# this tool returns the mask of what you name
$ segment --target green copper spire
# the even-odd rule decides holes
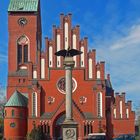
[[[8,12],[37,12],[38,10],[39,0],[10,0],[10,3],[8,8]]]
[[[16,90],[10,98],[6,104],[5,107],[14,107],[12,106],[21,107],[26,107],[28,102],[28,99],[26,97]]]

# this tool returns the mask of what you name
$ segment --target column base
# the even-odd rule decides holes
[[[78,129],[77,131],[78,127],[78,123],[73,120],[65,120],[62,124],[62,134],[63,140],[77,140],[78,136]]]

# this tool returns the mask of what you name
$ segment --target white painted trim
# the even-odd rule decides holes
[[[116,108],[114,108],[114,118],[116,118]]]
[[[126,118],[129,118],[129,109],[127,107],[126,112]]]
[[[67,21],[64,25],[65,29],[64,32],[65,30],[64,36],[65,34],[65,41],[64,39],[65,44],[65,48],[67,51],[68,47],[68,41],[69,43],[68,37],[69,39],[68,32],[68,24]]]
[[[90,57],[88,61],[89,65],[89,69],[88,67],[89,71],[88,74],[89,78],[93,78],[93,68],[92,64],[93,66],[92,59]]]
[[[73,34],[73,43],[72,41],[73,45],[73,49],[77,49],[76,42],[76,36],[77,35]],[[76,62],[77,58],[75,55],[73,58],[75,62],[75,68],[77,65],[77,60]]]
[[[41,79],[44,79],[45,77],[45,59],[43,57],[41,60]]]
[[[122,118],[123,117],[122,112],[122,101],[120,101],[120,117]]]
[[[81,59],[80,64],[81,62],[81,67],[84,67],[85,65],[85,59],[84,55],[85,51],[83,46],[82,45],[81,50],[83,53],[81,55]]]
[[[37,71],[35,69],[33,72],[33,79],[37,79]]]
[[[100,79],[101,77],[100,71],[98,69],[97,74],[97,79]]]
[[[57,34],[57,50],[58,52],[61,48],[60,47],[61,44],[60,43],[61,41],[60,34]],[[57,67],[60,67],[61,65],[61,57],[59,56],[57,56]]]
[[[27,69],[27,66],[20,66],[20,69]]]
[[[53,50],[51,45],[49,48],[49,67],[53,67]]]

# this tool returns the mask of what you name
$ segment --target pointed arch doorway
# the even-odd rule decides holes
[[[55,130],[53,130],[55,139],[58,140],[62,140],[62,131],[61,124],[64,122],[65,118],[65,113],[62,113],[57,116],[55,122],[54,120],[54,125],[53,129]]]

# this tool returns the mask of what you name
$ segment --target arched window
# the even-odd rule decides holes
[[[67,22],[64,24],[65,28],[65,48],[67,51],[68,47],[68,37],[69,39],[68,32],[68,23]]]
[[[88,78],[93,78],[93,63],[91,58],[90,57],[88,61],[89,65],[88,63],[89,67],[88,65],[89,72],[88,76],[90,77]]]
[[[49,67],[52,67],[53,65],[53,49],[51,45],[49,48]]]
[[[61,47],[61,38],[60,34],[57,34],[57,51],[60,51]],[[61,65],[61,57],[59,55],[57,58],[57,67],[60,67]]]
[[[19,64],[23,63],[27,63],[29,58],[28,59],[29,55],[28,57],[29,49],[28,51],[29,47],[29,41],[27,37],[23,35],[23,36],[20,37],[17,42],[17,63]]]
[[[126,118],[129,118],[129,109],[127,107],[126,112]]]
[[[122,118],[123,117],[122,110],[123,110],[122,107],[122,101],[120,101],[120,117]]]
[[[73,34],[72,38],[73,38],[72,44],[73,48],[73,49],[77,49],[77,48],[76,44],[77,46],[76,42],[77,38],[76,34]],[[76,56],[73,57],[73,58],[75,62],[75,68],[77,65]]]
[[[85,63],[84,65],[84,58],[85,60],[84,55],[85,55],[84,52],[84,47],[82,45],[81,50],[83,53],[81,55],[81,67],[84,67]]]
[[[37,93],[32,93],[32,116],[36,117],[37,115]]]
[[[116,108],[114,108],[114,118],[116,118]]]
[[[98,69],[97,74],[97,79],[100,79],[101,77],[100,71]]]
[[[35,69],[33,72],[33,79],[37,79],[37,71]]]
[[[103,113],[102,115],[102,93],[100,91],[97,95],[97,111],[98,115],[97,113],[98,117],[102,117]]]

